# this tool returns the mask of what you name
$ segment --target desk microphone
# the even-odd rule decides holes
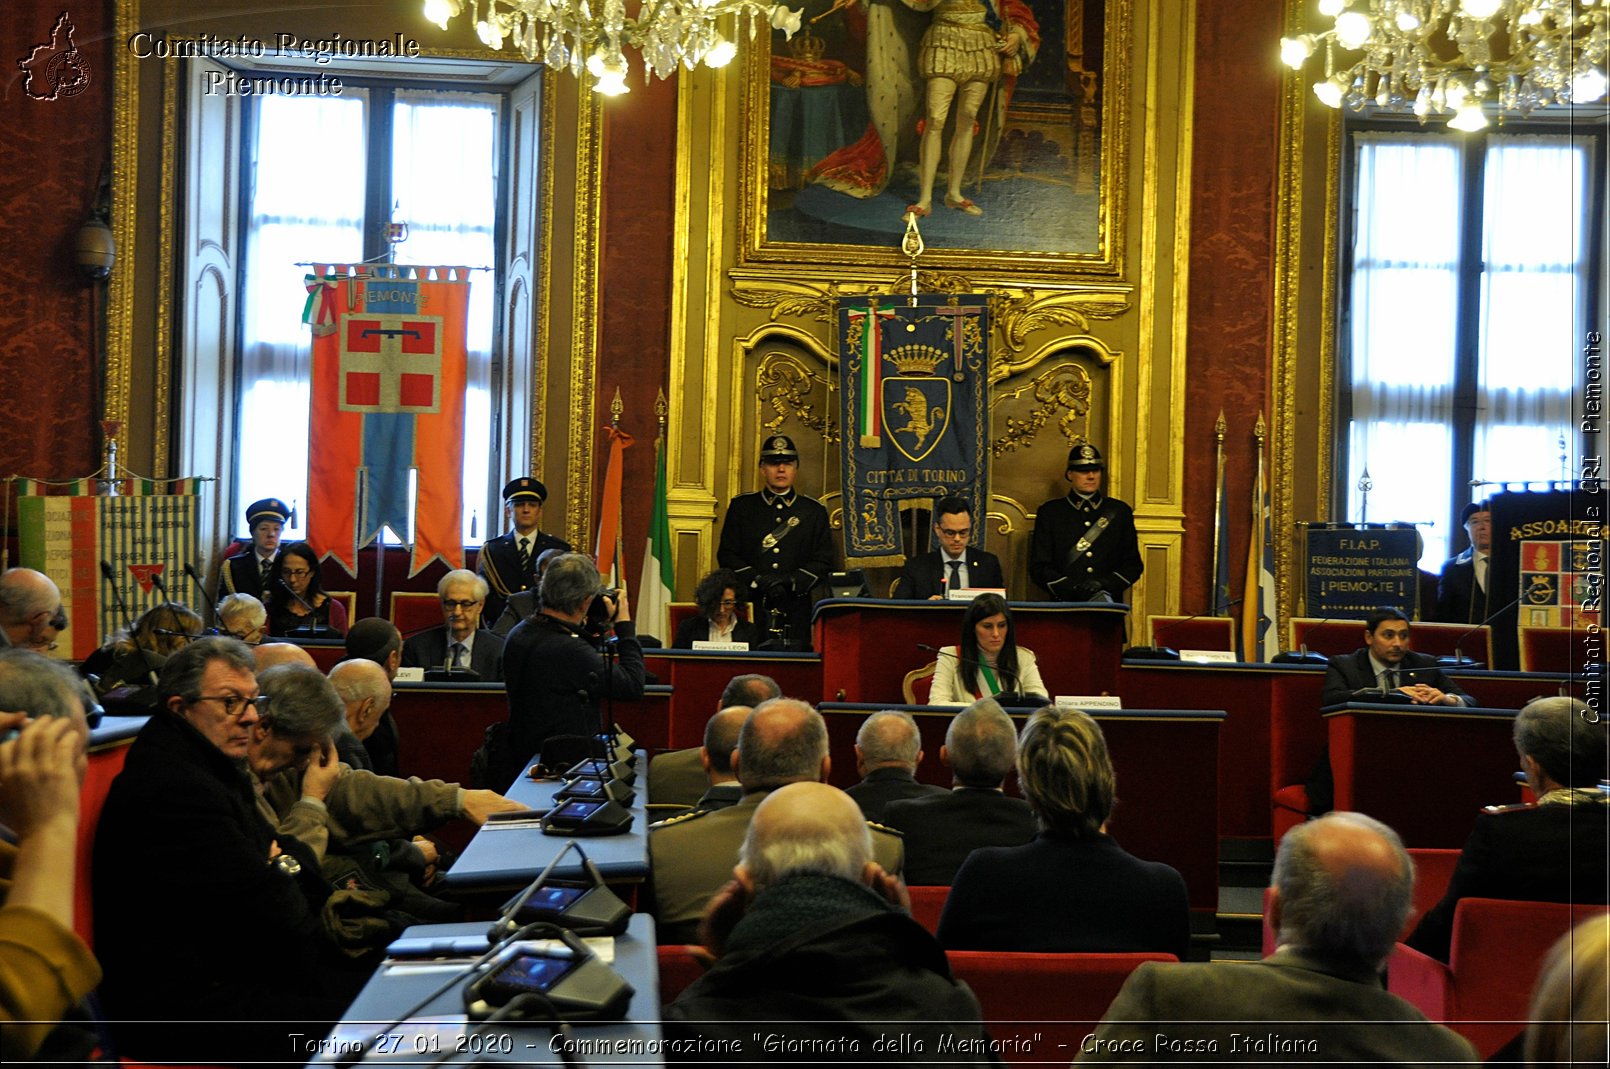
[[[278,581],[279,587],[309,611],[307,614],[309,621],[307,625],[301,625],[291,630],[298,631],[307,630],[310,637],[318,637],[320,630],[316,609],[308,600],[302,597],[292,590],[282,576]]]
[[[206,592],[205,588],[194,568],[190,562],[186,561],[182,565],[182,571],[189,579],[199,597],[199,603],[205,607],[206,611],[210,614],[214,612],[214,607]]]
[[[135,641],[135,626],[133,618],[120,589],[115,571],[109,562],[103,559],[99,563],[101,574],[109,586],[123,622],[126,633],[135,649],[139,651],[147,669],[150,684],[154,686],[158,684],[160,666],[154,663],[151,658],[151,653]]]
[[[1276,654],[1270,663],[1285,664],[1329,664],[1329,658],[1317,652],[1309,652],[1305,636],[1300,642],[1298,651],[1283,651]],[[1341,618],[1327,617],[1319,620],[1314,626],[1314,631]]]
[[[1482,663],[1473,660],[1467,661],[1462,654],[1462,643],[1483,627],[1488,626],[1499,617],[1515,608],[1541,586],[1540,580],[1533,579],[1528,585],[1525,590],[1510,602],[1487,616],[1481,621],[1459,636],[1456,642],[1452,665],[1462,667],[1478,667]]]
[[[1122,651],[1121,660],[1161,660],[1176,661],[1181,659],[1179,652],[1166,644],[1158,644],[1157,640],[1172,630],[1195,620],[1206,617],[1217,618],[1219,615],[1216,608],[1211,612],[1205,610],[1184,618],[1171,621],[1156,630],[1153,635],[1153,645],[1131,647]],[[1223,607],[1227,609],[1242,602],[1243,598],[1235,598],[1226,602]]]

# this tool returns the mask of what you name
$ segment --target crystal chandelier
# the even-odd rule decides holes
[[[594,90],[611,96],[627,92],[628,63],[622,51],[627,44],[641,50],[647,68],[663,80],[680,65],[690,70],[699,65],[722,67],[736,56],[736,45],[722,35],[716,24],[728,13],[740,15],[747,23],[751,41],[764,23],[790,36],[801,27],[801,12],[761,0],[641,0],[635,17],[628,17],[624,0],[424,0],[424,16],[444,30],[451,19],[468,11],[475,22],[478,35],[489,48],[500,49],[510,40],[529,62],[541,62],[554,69],[568,69],[579,79],[584,69],[594,77]]]
[[[1281,57],[1289,67],[1300,70],[1316,51],[1324,52],[1324,77],[1312,85],[1315,93],[1328,107],[1358,110],[1370,104],[1387,111],[1412,111],[1423,123],[1431,114],[1451,114],[1448,126],[1469,132],[1488,125],[1486,108],[1493,105],[1500,114],[1524,114],[1548,105],[1591,104],[1605,97],[1607,37],[1610,32],[1610,0],[1319,0],[1318,11],[1335,23],[1325,32],[1281,39]]]

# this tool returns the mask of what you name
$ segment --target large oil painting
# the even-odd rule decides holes
[[[782,244],[898,248],[908,212],[915,212],[930,249],[1097,259],[1102,251],[1102,117],[1107,95],[1108,34],[1121,30],[1127,0],[805,0],[802,29],[790,39],[774,31],[766,86],[764,179],[755,182],[761,201],[762,249]]]

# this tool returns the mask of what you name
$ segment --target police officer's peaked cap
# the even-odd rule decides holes
[[[533,500],[539,504],[543,504],[547,497],[548,493],[543,483],[534,478],[528,476],[512,480],[503,488],[503,497],[505,501],[511,503],[523,500]]]
[[[1103,457],[1099,450],[1089,443],[1081,443],[1070,449],[1067,462],[1067,471],[1086,471],[1103,470],[1105,466]]]
[[[272,521],[285,525],[291,514],[291,510],[282,500],[275,498],[266,498],[251,503],[246,510],[246,518],[249,530],[254,529],[259,522]]]
[[[1472,516],[1479,512],[1490,512],[1490,504],[1487,500],[1468,503],[1463,509],[1460,516],[1460,524],[1463,525],[1467,524]]]
[[[760,462],[798,461],[799,455],[794,442],[788,435],[776,434],[763,439],[760,456]]]

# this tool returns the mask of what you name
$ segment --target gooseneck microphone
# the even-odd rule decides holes
[[[135,625],[132,615],[119,587],[115,570],[109,562],[103,559],[99,563],[101,574],[110,588],[121,617],[123,625],[131,643],[139,653],[147,669],[149,683],[154,686],[158,683],[160,666],[152,661],[150,652],[141,647],[135,637]]]
[[[1462,652],[1462,646],[1465,641],[1483,627],[1490,625],[1494,620],[1515,608],[1541,585],[1539,580],[1533,579],[1522,593],[1505,605],[1489,614],[1482,620],[1460,635],[1456,641],[1452,664],[1461,667],[1478,667],[1482,662],[1464,659]]]
[[[1205,610],[1180,619],[1170,621],[1155,630],[1152,636],[1153,644],[1148,646],[1133,646],[1122,651],[1120,659],[1131,660],[1165,660],[1176,661],[1181,659],[1179,652],[1167,644],[1159,641],[1171,631],[1193,621],[1204,618],[1220,618],[1216,607],[1212,612]],[[1235,598],[1226,602],[1223,607],[1227,609],[1241,603],[1244,598]]]

